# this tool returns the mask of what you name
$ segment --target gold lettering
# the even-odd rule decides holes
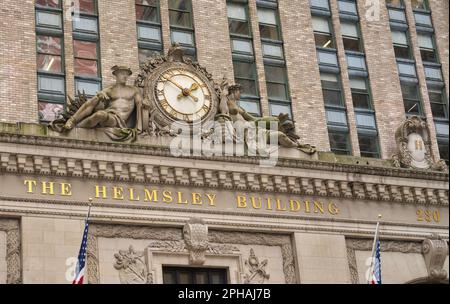
[[[34,193],[33,187],[35,187],[37,183],[35,180],[25,180],[23,184],[27,186],[27,193]]]
[[[140,199],[140,197],[138,193],[137,198],[135,198],[134,192],[134,188],[129,188],[129,191],[130,201],[139,201]]]
[[[183,201],[183,196],[182,192],[178,192],[178,204],[188,204],[188,201],[186,200]]]
[[[269,198],[267,198],[267,210],[272,210],[271,199]]]
[[[246,208],[247,206],[247,200],[245,196],[237,196],[237,204],[238,208]]]
[[[107,193],[106,195],[107,189],[106,191],[106,186],[102,186],[102,190],[100,192],[100,186],[96,185],[95,188],[96,186],[96,198],[100,198],[100,193],[102,193],[102,198],[105,199],[107,198]]]
[[[277,199],[277,211],[285,211],[287,210],[285,204],[282,209],[281,206],[282,203],[280,199]]]
[[[121,187],[113,187],[113,199],[119,200],[123,200],[124,199],[123,194],[123,188]]]
[[[192,193],[192,204],[195,205],[202,205],[203,203],[201,199],[201,194],[197,193]]]
[[[320,210],[320,213],[324,214],[324,207],[322,202],[320,202],[314,201],[314,211],[315,213],[319,213]]]
[[[209,205],[211,206],[215,206],[215,204],[216,194],[206,194],[206,195],[209,200]]]
[[[172,192],[170,191],[163,191],[163,202],[168,203],[172,203],[173,201]]]
[[[306,213],[310,213],[310,202],[309,201],[305,201],[305,211]]]
[[[158,202],[158,190],[153,190],[151,193],[148,189],[144,189],[145,197],[144,201],[149,201]]]
[[[339,209],[334,203],[330,203],[328,206],[328,211],[329,209],[330,214],[335,215],[339,214],[340,210]]]
[[[252,205],[254,209],[261,209],[262,207],[262,202],[261,198],[259,198],[251,197]],[[256,199],[257,200],[259,204],[256,203]]]
[[[67,183],[61,183],[61,195],[64,196],[70,196],[72,195],[71,188],[71,184]]]
[[[54,182],[42,182],[42,194],[47,194],[54,195]]]
[[[299,211],[301,206],[299,201],[295,200],[290,200],[290,210],[293,212],[297,212]],[[294,206],[295,203],[295,208]]]

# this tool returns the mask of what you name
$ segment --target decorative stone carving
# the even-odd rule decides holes
[[[261,284],[270,278],[270,274],[267,273],[265,269],[268,264],[268,260],[266,259],[261,262],[260,263],[258,258],[255,254],[254,249],[251,249],[249,259],[245,260],[245,264],[248,269],[249,273],[245,274],[244,279],[244,283],[249,284]]]
[[[194,265],[202,265],[206,262],[205,253],[209,246],[208,239],[208,228],[204,221],[200,219],[192,219],[184,226],[183,231],[184,240],[186,244],[186,248],[189,250],[190,256],[190,263]]]
[[[140,251],[138,252],[134,250],[133,246],[130,246],[128,251],[122,250],[114,255],[116,261],[114,265],[114,268],[119,271],[119,277],[122,284],[153,284],[153,279],[152,275],[148,273],[147,267],[144,256],[144,251]]]
[[[6,250],[7,278],[6,280],[7,284],[18,284],[22,283],[22,275],[21,252],[21,241],[19,229],[19,221],[11,219],[0,219],[0,231],[6,231]]]
[[[447,270],[443,269],[446,258],[448,254],[448,245],[446,241],[442,239],[438,234],[434,234],[428,239],[424,240],[422,244],[422,248],[427,269],[430,278],[436,280],[442,280],[447,278]]]
[[[441,171],[446,171],[447,167],[444,160],[434,161],[431,155],[431,146],[429,129],[425,121],[415,115],[405,121],[396,131],[395,136],[397,144],[397,153],[392,158],[394,166],[415,169],[429,169]]]

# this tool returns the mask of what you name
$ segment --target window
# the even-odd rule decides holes
[[[445,99],[445,94],[443,90],[441,89],[436,89],[429,87],[428,86],[428,90],[429,100],[430,100],[432,113],[434,118],[439,118],[448,119],[448,114],[447,103]]]
[[[395,9],[393,8],[388,8],[388,12],[389,18],[390,21],[402,23],[406,23],[406,18],[404,10]]]
[[[320,74],[321,78],[321,81],[324,101],[326,106],[327,105],[338,106],[343,106],[343,102],[341,94],[341,88],[339,83],[338,76],[337,74],[330,74],[322,73]]]
[[[428,27],[432,27],[432,23],[430,14],[428,13],[424,13],[414,12],[414,16],[416,24],[416,25]]]
[[[329,129],[329,137],[331,149],[334,153],[342,155],[350,155],[351,148],[350,145],[349,137],[348,133],[343,133],[331,131]]]
[[[392,7],[396,7],[400,8],[404,7],[403,2],[402,0],[386,0],[386,4]]]
[[[312,16],[312,21],[315,39],[316,47],[327,48],[334,48],[334,44],[333,39],[331,32],[331,27],[328,19],[323,17]]]
[[[359,37],[358,27],[356,23],[348,22],[341,22],[341,28],[343,39],[344,49],[347,51],[351,51],[360,52],[363,50],[362,49]]]
[[[407,35],[407,33],[402,31],[398,31],[393,30],[391,33],[394,49],[395,54],[396,58],[406,59],[410,59],[411,55],[409,43]]]
[[[74,62],[75,84],[75,88],[76,94],[85,92],[87,96],[93,96],[101,89],[100,54],[99,47],[98,20],[97,11],[97,1],[93,0],[84,0],[80,2],[79,9],[80,19],[74,18],[73,37]]]
[[[174,267],[163,266],[163,283],[166,284],[228,284],[227,271],[228,270],[224,269],[202,268]]]
[[[444,139],[445,140],[439,140],[438,138],[438,145],[440,156],[441,159],[445,161],[448,166],[449,164],[449,141]]]
[[[171,31],[171,39],[172,43],[179,43],[185,50],[187,55],[189,55],[193,58],[196,58],[196,54],[194,32],[194,28],[192,6],[192,0],[169,0],[169,20]]]
[[[434,43],[432,34],[430,34],[418,33],[418,42],[421,54],[422,60],[425,62],[437,62],[437,57],[435,51]]]
[[[278,9],[263,8],[258,6],[257,9],[258,18],[261,41],[263,48],[264,67],[265,71],[266,85],[268,94],[270,115],[277,116],[282,113],[287,114],[292,118],[292,114],[287,73],[286,64],[284,58],[283,44]]]
[[[159,0],[136,0],[135,5],[137,25],[138,53],[139,63],[142,64],[151,58],[162,54],[163,50],[161,28],[160,9]]]
[[[415,64],[410,62],[404,62],[398,61],[397,64],[398,70],[401,76],[412,77],[416,77],[416,73]]]
[[[363,55],[359,55],[347,54],[346,56],[348,67],[351,69],[362,70],[366,70],[366,67],[365,58]]]
[[[425,0],[411,0],[411,4],[413,9],[416,10],[414,9],[428,10],[428,8],[427,4]]]
[[[329,5],[328,0],[310,0],[310,6],[314,8],[317,8],[329,11]]]
[[[338,4],[339,12],[349,14],[356,15],[358,14],[355,1],[353,0],[338,0]]]
[[[367,86],[367,81],[365,78],[359,77],[351,77],[350,80],[350,86],[352,94],[353,104],[355,109],[364,109],[368,110],[372,109],[369,92]]]
[[[364,157],[376,158],[380,158],[380,156],[378,144],[378,139],[376,135],[370,135],[366,134],[358,133],[358,138],[361,156]]]
[[[420,97],[419,88],[417,84],[416,84],[401,82],[401,86],[404,103],[406,116],[407,115],[419,115],[419,117],[422,113],[421,101]]]
[[[58,118],[64,109],[66,91],[65,86],[64,46],[64,41],[63,24],[61,2],[57,0],[36,0],[36,46],[37,60],[36,64],[37,68],[38,106],[38,114],[40,122],[49,122]]]

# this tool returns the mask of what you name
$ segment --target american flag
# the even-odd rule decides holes
[[[88,234],[89,227],[89,223],[90,207],[89,208],[88,215],[86,219],[84,232],[80,249],[76,268],[75,277],[72,284],[83,284],[86,266],[86,253]]]
[[[371,277],[371,284],[382,284],[381,275],[381,255],[380,240],[377,240],[376,250],[375,254],[375,258],[372,272]]]

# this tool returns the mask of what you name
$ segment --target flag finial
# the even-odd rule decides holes
[[[91,208],[92,204],[93,198],[89,198],[88,201],[89,199],[89,205]]]
[[[381,219],[382,218],[382,214],[378,214],[378,219]]]

